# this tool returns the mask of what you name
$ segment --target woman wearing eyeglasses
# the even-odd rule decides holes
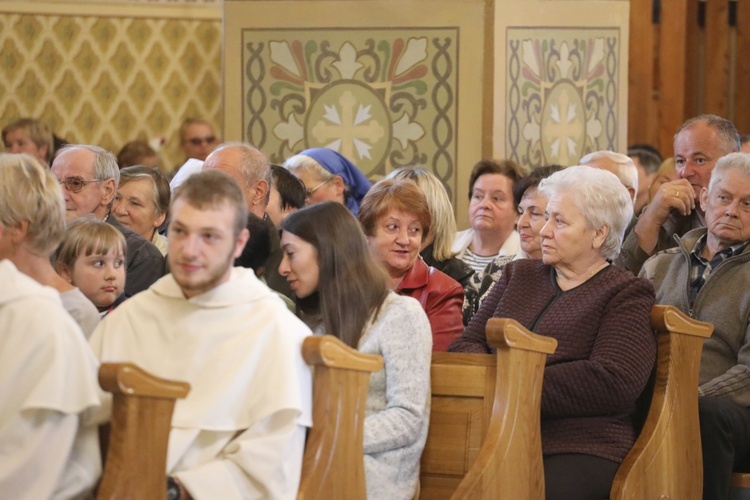
[[[356,216],[358,214],[360,202],[372,185],[360,170],[344,156],[333,150],[325,148],[313,148],[304,151],[286,160],[283,166],[300,179],[305,184],[307,200],[305,204],[310,205],[324,201],[334,201],[344,205]]]

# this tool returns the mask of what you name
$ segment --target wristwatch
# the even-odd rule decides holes
[[[167,478],[167,500],[179,500],[181,495],[181,490],[179,485],[173,477],[169,476]]]

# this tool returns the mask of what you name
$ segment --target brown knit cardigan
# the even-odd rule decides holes
[[[537,260],[517,260],[507,265],[503,276],[494,287],[460,337],[450,346],[449,351],[485,353],[495,351],[486,343],[485,326],[490,317],[513,318],[536,333],[554,338],[559,342],[556,352],[548,357],[544,375],[541,410],[542,445],[544,454],[583,453],[621,462],[632,446],[637,436],[633,419],[637,401],[649,378],[656,359],[656,339],[649,323],[650,311],[655,301],[653,287],[649,282],[613,265],[607,266],[583,284],[563,292],[556,283],[554,268]]]

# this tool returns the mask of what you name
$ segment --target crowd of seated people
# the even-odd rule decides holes
[[[413,498],[418,489],[419,463],[429,429],[431,352],[488,353],[485,325],[493,317],[512,318],[536,333],[557,339],[557,350],[547,358],[540,407],[546,498],[607,498],[617,469],[638,435],[633,418],[655,364],[656,341],[648,321],[654,303],[673,305],[695,318],[715,324],[715,333],[704,345],[698,393],[704,460],[704,498],[727,498],[731,471],[750,461],[750,303],[743,300],[750,281],[745,275],[750,237],[750,160],[732,123],[715,115],[699,115],[685,122],[674,135],[674,157],[665,160],[648,145],[634,145],[626,154],[591,150],[574,165],[527,169],[508,160],[479,160],[469,175],[469,229],[458,231],[453,206],[443,183],[426,166],[401,167],[374,185],[351,160],[328,148],[306,149],[274,167],[262,151],[246,143],[221,143],[209,121],[187,118],[179,131],[180,149],[200,166],[172,190],[158,163],[158,152],[144,141],[129,142],[118,157],[97,145],[69,144],[55,151],[51,130],[39,120],[19,119],[1,129],[6,152],[0,158],[0,331],[6,332],[0,358],[0,395],[0,494],[4,498],[72,498],[91,494],[102,471],[95,428],[109,419],[112,399],[96,386],[96,368],[101,361],[131,361],[159,377],[190,382],[191,393],[175,405],[165,475],[169,498],[294,498],[299,485],[306,432],[312,425],[312,373],[301,356],[301,344],[308,335],[331,334],[361,352],[383,356],[384,368],[370,377],[364,424],[364,460],[367,498]]]

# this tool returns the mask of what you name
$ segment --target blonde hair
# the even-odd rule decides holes
[[[122,233],[113,226],[105,222],[86,217],[81,217],[69,223],[63,239],[54,256],[55,265],[59,268],[63,266],[72,270],[76,261],[80,256],[105,255],[114,247],[125,257],[127,248],[125,239]]]
[[[46,256],[52,253],[63,237],[65,230],[65,203],[61,187],[53,174],[35,158],[26,154],[0,154],[0,225],[7,227],[16,226],[28,220],[28,231],[25,242],[30,251]]]
[[[433,256],[438,261],[443,261],[452,258],[456,254],[451,250],[456,231],[456,223],[452,205],[444,185],[434,174],[421,167],[404,167],[393,171],[385,178],[398,180],[403,179],[412,180],[418,185],[425,195],[432,221],[431,228],[431,233],[433,237]]]

